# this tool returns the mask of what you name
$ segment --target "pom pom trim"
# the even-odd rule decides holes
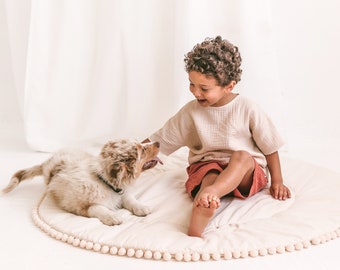
[[[120,256],[124,256],[141,259],[186,262],[191,262],[215,260],[215,261],[224,259],[225,260],[236,259],[249,257],[254,258],[258,256],[264,256],[268,255],[281,254],[285,252],[293,252],[308,248],[311,246],[322,244],[340,237],[340,228],[330,232],[305,240],[274,247],[264,247],[257,250],[219,250],[211,253],[199,252],[193,250],[174,253],[157,250],[149,250],[134,249],[133,247],[117,246],[111,246],[101,243],[96,243],[76,235],[70,235],[58,230],[44,221],[39,212],[39,208],[45,197],[43,196],[37,206],[32,211],[32,218],[35,225],[48,235],[53,238],[73,246],[104,254]]]

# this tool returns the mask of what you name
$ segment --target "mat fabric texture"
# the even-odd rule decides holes
[[[48,196],[43,196],[32,212],[32,217],[36,225],[53,238],[74,246],[106,254],[158,260],[193,261],[228,259],[234,259],[270,255],[299,250],[340,237],[340,175],[329,170],[296,160],[282,158],[282,168],[286,184],[291,188],[292,198],[285,201],[274,200],[269,193],[268,187],[247,200],[243,200],[235,198],[223,198],[220,207],[207,227],[202,238],[188,237],[187,233],[192,206],[192,202],[185,190],[186,173],[185,169],[187,165],[185,153],[180,152],[168,157],[162,157],[164,164],[156,167],[143,173],[134,186],[133,192],[138,199],[152,208],[152,213],[145,217],[136,217],[126,210],[119,210],[124,222],[117,226],[105,226],[98,219],[76,216],[59,209]]]

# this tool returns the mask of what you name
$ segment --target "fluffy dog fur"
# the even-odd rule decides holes
[[[47,186],[46,192],[50,194],[60,208],[77,215],[97,218],[103,223],[107,225],[116,225],[122,222],[116,210],[122,207],[130,211],[137,216],[144,216],[150,213],[150,208],[141,204],[129,193],[128,187],[138,178],[143,169],[143,165],[157,156],[159,149],[159,142],[154,142],[142,144],[134,141],[121,140],[119,141],[111,141],[105,144],[98,156],[94,156],[86,152],[75,149],[64,149],[59,151],[54,154],[47,160],[41,164],[16,172],[8,185],[3,191],[5,193],[9,192],[15,188],[23,180],[30,179],[36,176],[43,176]]]

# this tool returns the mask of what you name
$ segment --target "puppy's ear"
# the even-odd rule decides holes
[[[105,144],[102,148],[101,153],[100,153],[103,158],[107,158],[111,156],[112,156],[112,151],[109,151],[117,147],[115,141],[109,141],[109,142]]]

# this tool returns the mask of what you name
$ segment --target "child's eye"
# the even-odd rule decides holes
[[[203,92],[207,92],[209,90],[204,88],[203,88],[201,89]]]

